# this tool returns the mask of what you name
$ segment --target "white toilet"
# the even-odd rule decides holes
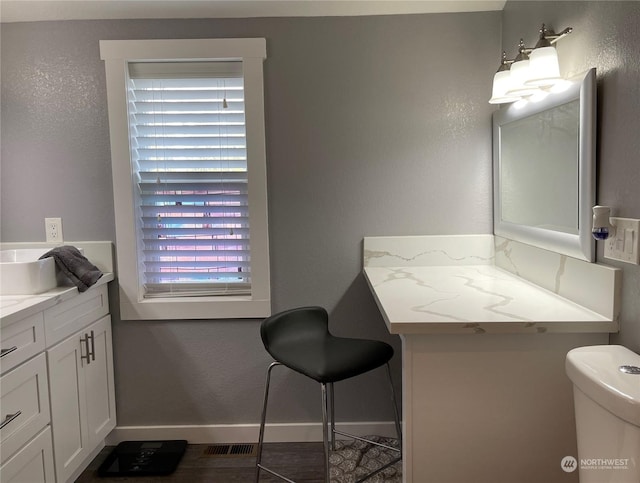
[[[578,451],[577,465],[581,483],[632,483],[640,482],[640,356],[624,347],[613,345],[579,347],[570,351],[566,358],[566,373],[573,382]]]

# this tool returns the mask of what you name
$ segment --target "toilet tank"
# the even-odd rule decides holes
[[[566,359],[566,371],[574,386],[574,402],[578,450],[577,466],[580,472],[580,483],[613,483],[640,482],[640,373],[635,375],[633,367],[640,368],[640,356],[624,347],[615,345],[576,348],[568,353]]]

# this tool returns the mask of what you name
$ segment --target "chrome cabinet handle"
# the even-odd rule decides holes
[[[88,335],[86,332],[84,337],[81,337],[80,342],[85,344],[85,351],[86,355],[82,355],[82,347],[81,350],[81,360],[86,360],[87,364],[91,364],[91,361],[95,361],[95,337],[93,329]]]
[[[84,343],[85,345],[85,354],[82,354],[82,345],[80,349],[81,353],[80,358],[82,360],[86,360],[87,364],[90,364],[91,360],[91,355],[89,345],[89,335],[85,333],[85,336],[80,338],[80,344]]]
[[[13,352],[19,348],[17,346],[13,346],[13,347],[6,349],[1,349],[0,356],[0,358],[5,356]]]
[[[90,354],[92,362],[93,361],[95,361],[95,340],[94,331],[92,330],[89,337],[91,344],[91,350]]]
[[[8,414],[6,415],[4,420],[0,423],[0,429],[4,428],[7,425],[17,418],[17,417],[21,415],[21,410],[18,410],[18,411],[12,414]]]

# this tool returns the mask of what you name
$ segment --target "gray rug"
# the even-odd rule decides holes
[[[330,461],[331,483],[354,483],[372,471],[385,465],[397,457],[399,453],[357,440],[346,440],[344,441],[336,441],[336,450],[331,452]],[[402,461],[400,461],[368,479],[365,483],[402,483]],[[397,439],[374,436],[368,436],[366,438],[398,449],[399,444]]]

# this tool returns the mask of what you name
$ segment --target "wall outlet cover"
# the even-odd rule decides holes
[[[63,243],[62,222],[61,218],[45,218],[45,228],[46,242],[51,243]]]

